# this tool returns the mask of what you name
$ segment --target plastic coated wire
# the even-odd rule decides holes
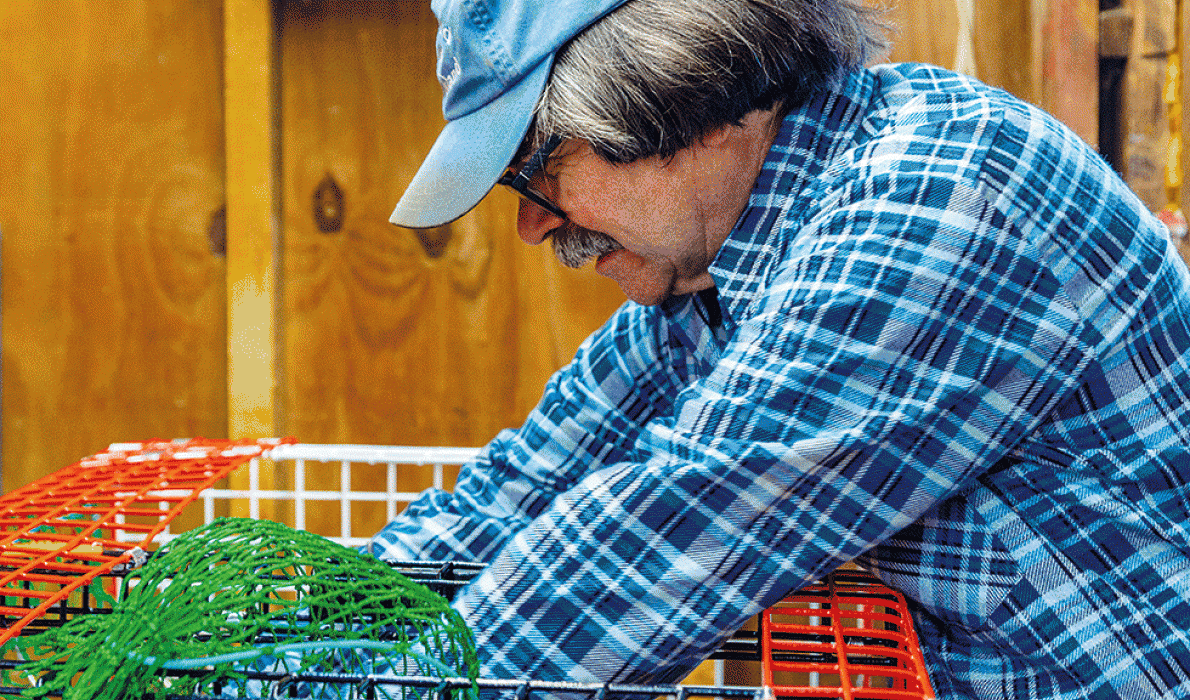
[[[304,674],[366,675],[378,669],[401,675],[475,678],[478,666],[471,633],[442,596],[400,574],[386,564],[321,537],[267,520],[222,519],[178,537],[125,578],[118,602],[110,614],[80,617],[20,644],[39,658],[23,666],[20,672],[43,679],[41,685],[23,690],[26,697],[54,697],[105,700],[127,697],[163,698],[178,693],[177,685],[164,671],[189,669],[184,685],[197,695],[222,693],[230,687],[236,696],[270,696],[276,683]]]

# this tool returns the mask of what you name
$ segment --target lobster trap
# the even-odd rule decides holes
[[[29,673],[32,651],[22,643],[41,632],[112,612],[129,589],[123,584],[184,531],[210,526],[226,516],[281,522],[352,548],[367,542],[377,525],[392,519],[427,486],[450,487],[458,467],[477,453],[469,448],[299,444],[292,440],[194,440],[119,444],[0,498],[0,646],[0,696],[33,694],[46,677]],[[907,699],[934,697],[904,597],[861,570],[841,569],[763,612],[716,653],[703,682],[664,686],[588,684],[412,672],[388,673],[294,670],[260,665],[242,670],[238,696],[258,687],[268,697],[370,698],[508,694],[527,699],[557,695],[602,699],[658,697]],[[392,570],[448,599],[483,568],[468,562],[397,562]],[[166,698],[219,698],[221,686],[199,683],[193,666],[158,664]]]

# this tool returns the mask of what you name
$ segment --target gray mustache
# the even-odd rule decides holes
[[[573,269],[580,268],[588,262],[604,254],[622,249],[622,245],[606,234],[577,226],[568,222],[551,233],[552,245],[555,255],[562,264]]]

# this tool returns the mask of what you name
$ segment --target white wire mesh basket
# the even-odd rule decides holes
[[[477,448],[305,444],[274,440],[234,442],[197,440],[122,444],[0,498],[0,642],[66,622],[75,616],[105,612],[93,590],[99,577],[120,577],[147,552],[187,530],[225,516],[269,519],[315,533],[352,547],[361,545],[428,487],[451,488],[459,466],[476,456]],[[602,700],[633,697],[748,697],[933,698],[904,598],[861,571],[842,571],[793,595],[758,618],[754,629],[738,632],[694,682],[672,686],[631,686],[563,683],[538,680],[479,679],[479,691],[526,698],[558,694]],[[299,697],[310,688],[338,688],[334,697],[393,697],[383,689],[395,686],[444,699],[471,686],[467,679],[314,676],[273,678],[273,692],[285,687],[285,696]],[[400,562],[397,569],[449,597],[483,567],[465,562]],[[21,694],[28,684],[19,680],[19,660],[0,659],[0,696]],[[757,665],[751,685],[726,685],[724,664],[737,662]],[[211,698],[181,693],[176,698]]]
[[[225,515],[273,519],[299,529],[309,529],[347,546],[364,545],[378,528],[391,520],[426,487],[450,488],[458,467],[477,455],[479,448],[282,443],[251,459],[228,479],[228,484],[203,490],[198,499],[201,504],[203,525]],[[175,536],[171,522],[156,540],[162,543]],[[370,525],[359,514],[366,509],[374,522]],[[136,533],[124,535],[132,542]],[[182,517],[183,527],[192,520]],[[135,447],[134,443],[113,448]]]

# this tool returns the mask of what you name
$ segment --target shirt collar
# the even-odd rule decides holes
[[[730,326],[745,316],[746,307],[766,281],[766,274],[779,251],[789,241],[771,234],[778,220],[788,217],[793,204],[807,187],[846,146],[853,142],[855,133],[868,109],[876,80],[869,71],[857,71],[843,77],[838,84],[817,94],[785,117],[753,187],[748,203],[709,269],[718,291],[725,322]]]

